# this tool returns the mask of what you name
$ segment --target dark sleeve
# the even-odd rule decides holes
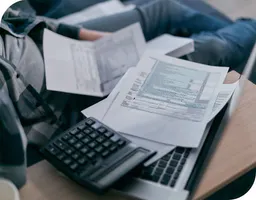
[[[71,26],[66,24],[59,24],[59,25],[56,32],[59,34],[60,34],[67,37],[75,39],[79,39],[79,32],[80,28],[75,26]]]

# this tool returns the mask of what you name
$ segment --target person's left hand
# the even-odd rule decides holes
[[[112,33],[102,32],[96,31],[85,29],[80,29],[79,35],[79,39],[81,40],[94,41],[99,39],[103,37],[104,36],[109,35]]]

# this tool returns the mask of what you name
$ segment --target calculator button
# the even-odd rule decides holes
[[[82,131],[86,134],[89,134],[94,130],[90,128],[87,128]]]
[[[121,139],[118,143],[119,146],[121,147],[125,145],[126,143],[126,141],[122,140]]]
[[[92,140],[88,137],[84,137],[86,138],[82,139],[82,142],[86,144],[90,142]]]
[[[85,134],[81,132],[82,133],[80,133],[75,136],[79,139],[81,139],[85,137]]]
[[[71,164],[72,160],[69,158],[65,158],[67,159],[64,159],[63,163],[64,161],[64,164],[68,165]]]
[[[53,143],[62,150],[64,150],[66,147],[65,143],[60,140],[58,140]]]
[[[74,151],[74,149],[72,148],[66,148],[65,151],[68,155],[71,155]]]
[[[88,153],[87,152],[87,157],[90,159],[94,159],[96,155],[96,153],[92,151]]]
[[[83,130],[86,128],[86,125],[83,123],[79,125],[78,128],[78,129]]]
[[[75,144],[74,143],[74,147],[77,149],[78,149],[82,148],[83,144],[84,143],[78,142]]]
[[[62,154],[57,155],[57,158],[61,161],[66,157],[64,153],[60,153]]]
[[[71,135],[75,135],[80,131],[76,128],[74,128],[74,129],[70,131],[70,132]]]
[[[81,149],[80,150],[81,153],[85,154],[90,150],[86,147],[84,147]]]
[[[97,131],[102,134],[103,134],[108,131],[107,130],[107,129],[103,127],[100,127]]]
[[[97,142],[94,141],[92,142],[87,145],[92,148],[95,148],[97,146]]]
[[[92,132],[90,135],[90,137],[94,139],[94,138],[98,137],[98,133],[96,132]]]
[[[94,123],[95,125],[95,121],[91,119],[87,119],[85,123],[90,126],[92,126]]]
[[[117,145],[113,145],[112,148],[111,146],[109,150],[112,152],[115,152],[118,148],[117,149]]]
[[[117,135],[115,135],[111,137],[110,140],[115,143],[119,141],[120,139],[121,138]]]
[[[99,146],[95,149],[96,152],[101,153],[104,149],[105,148],[101,145]]]
[[[102,154],[101,153],[102,157],[106,157],[111,154],[110,153],[107,149],[106,152],[105,150]]]
[[[79,159],[78,162],[79,164],[84,165],[86,162],[87,161],[86,158],[83,157]]]
[[[70,139],[71,138],[70,134],[67,133],[63,135],[62,139],[65,140],[65,141]]]
[[[107,139],[103,136],[98,137],[96,140],[96,141],[100,143],[102,143]]]
[[[104,135],[109,138],[114,135],[114,134],[110,132],[106,132]]]
[[[103,143],[103,146],[107,148],[112,144],[110,141],[107,141]]]
[[[79,158],[79,154],[78,153],[74,153],[72,156],[73,159],[77,160]]]
[[[69,167],[70,167],[70,169],[74,171],[75,170],[80,166],[76,163],[72,163]]]
[[[59,152],[59,151],[56,147],[50,146],[46,148],[48,149],[47,150],[53,155],[57,155]]]
[[[72,138],[68,140],[68,143],[72,145],[76,143],[77,141],[77,139],[73,138]]]

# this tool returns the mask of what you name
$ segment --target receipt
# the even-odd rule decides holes
[[[137,65],[144,51],[146,43],[140,26],[138,23],[127,27],[119,31],[94,42],[78,41],[62,36],[45,29],[44,34],[44,39],[43,43],[45,63],[46,81],[47,89],[49,90],[93,96],[105,96],[109,94],[121,78],[129,68]]]

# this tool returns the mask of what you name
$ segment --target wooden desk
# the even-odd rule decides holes
[[[248,81],[246,85],[244,94],[240,105],[233,118],[230,124],[225,131],[212,159],[211,160],[194,197],[194,199],[203,199],[207,197],[247,172],[256,167],[256,96],[256,86]],[[45,161],[44,161],[28,169],[28,180],[27,184],[20,192],[22,200],[54,200],[58,199],[65,200],[114,200],[124,200],[129,198],[122,197],[112,194],[102,197],[97,196],[87,191],[83,188],[77,185],[58,174],[56,170]],[[233,82],[237,80],[238,74],[234,73],[230,73],[228,77],[229,81],[227,82]]]

